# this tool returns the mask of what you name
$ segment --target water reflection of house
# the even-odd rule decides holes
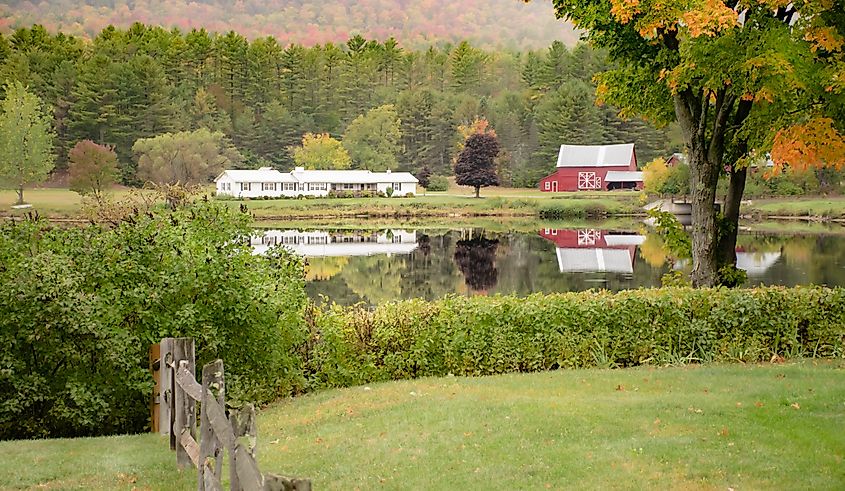
[[[553,242],[556,246],[556,255],[560,271],[565,273],[570,272],[590,272],[633,273],[633,266],[637,247],[644,242],[645,237],[637,234],[611,232],[595,229],[580,229],[576,230],[562,229],[543,229],[538,234],[544,238]]]
[[[252,236],[251,243],[255,254],[265,253],[271,246],[282,245],[294,252],[305,257],[365,256],[383,254],[409,254],[418,247],[415,231],[396,230],[380,231],[331,231],[265,230],[262,235]]]

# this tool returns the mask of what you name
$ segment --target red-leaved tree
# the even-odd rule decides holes
[[[499,152],[499,145],[498,140],[494,133],[474,133],[467,138],[464,147],[459,156],[455,168],[456,181],[457,185],[471,186],[475,188],[475,196],[479,197],[481,187],[494,186],[499,184],[494,161]]]

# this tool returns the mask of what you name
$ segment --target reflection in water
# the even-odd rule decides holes
[[[251,244],[255,254],[264,253],[269,247],[281,245],[304,257],[365,256],[384,254],[408,254],[417,248],[416,232],[403,230],[371,231],[347,231],[331,232],[319,230],[310,231],[288,230],[265,230],[262,235],[258,235],[251,238]]]
[[[495,287],[498,279],[498,272],[495,266],[495,259],[499,241],[480,237],[467,240],[459,240],[456,244],[454,256],[455,261],[465,278],[465,283],[471,290],[482,293],[486,293],[491,288]]]
[[[634,263],[636,258],[637,247],[645,241],[645,236],[627,233],[611,233],[603,230],[593,229],[580,229],[576,230],[558,229],[544,229],[539,232],[540,236],[553,242],[556,247],[556,255],[560,272],[567,273],[601,272],[633,274]]]
[[[324,295],[332,301],[343,304],[360,302],[377,303],[406,298],[438,299],[447,294],[476,292],[525,295],[535,292],[579,291],[599,287],[614,291],[633,288],[661,286],[661,276],[675,268],[689,268],[689,262],[668,259],[659,235],[643,232],[589,229],[542,229],[537,233],[497,233],[462,230],[362,230],[268,231],[252,240],[257,254],[274,245],[283,245],[307,257],[307,290],[312,299]],[[811,283],[845,287],[845,237],[834,235],[805,235],[741,234],[737,249],[738,266],[748,272],[748,286],[763,284],[795,285]],[[485,239],[470,239],[472,232]]]

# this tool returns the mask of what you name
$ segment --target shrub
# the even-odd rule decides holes
[[[439,192],[448,190],[449,182],[447,176],[431,176],[429,180],[429,184],[426,188],[426,191]]]
[[[313,338],[306,370],[312,387],[347,386],[378,381],[450,374],[475,375],[581,367],[623,367],[646,364],[659,365],[682,362],[727,361],[755,362],[769,360],[772,355],[845,358],[845,289],[768,287],[755,289],[710,289],[668,288],[611,293],[604,291],[546,295],[477,297],[450,296],[435,302],[412,300],[384,304],[371,311],[361,307],[332,307],[314,315],[312,330],[320,335]]]
[[[0,319],[0,408],[0,439],[31,437],[91,435],[142,431],[147,423],[152,382],[148,367],[148,347],[167,336],[195,338],[198,366],[218,357],[225,359],[229,399],[262,402],[300,390],[303,384],[298,357],[292,356],[292,347],[305,340],[302,316],[305,300],[302,261],[280,249],[265,256],[254,256],[244,243],[250,218],[213,201],[170,212],[162,210],[129,216],[112,228],[94,225],[65,228],[54,227],[43,221],[5,222],[0,225],[0,299],[4,311]]]

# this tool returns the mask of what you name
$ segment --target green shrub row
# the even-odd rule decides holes
[[[587,292],[546,295],[536,294],[523,299],[510,296],[472,297],[450,296],[435,302],[412,300],[382,305],[371,311],[361,307],[332,307],[309,315],[310,340],[304,365],[311,387],[334,387],[425,376],[476,375],[587,367],[621,367],[719,361],[767,361],[775,354],[787,357],[845,357],[845,289],[768,287],[753,289],[710,289],[670,288],[619,292]]]

